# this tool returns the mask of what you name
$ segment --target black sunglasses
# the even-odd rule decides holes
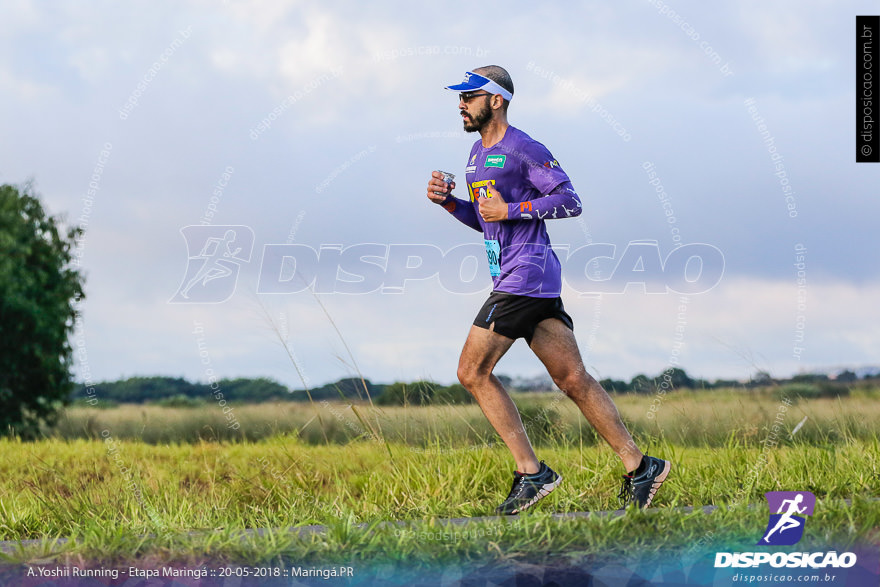
[[[492,93],[460,93],[459,96],[461,102],[469,103],[473,99],[477,97],[488,96],[492,96]]]

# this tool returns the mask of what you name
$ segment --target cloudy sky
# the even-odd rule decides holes
[[[854,125],[855,15],[876,13],[876,2],[786,1],[682,1],[457,3],[238,1],[44,3],[12,0],[0,7],[0,183],[32,182],[52,212],[88,229],[78,251],[88,296],[74,341],[79,380],[160,374],[206,381],[207,376],[270,376],[289,386],[318,385],[357,372],[377,382],[423,378],[452,383],[461,345],[490,285],[485,259],[458,253],[480,251],[482,237],[424,198],[429,171],[441,168],[462,177],[473,136],[462,132],[455,95],[442,89],[476,66],[499,63],[511,72],[516,88],[509,121],[549,147],[571,178],[586,207],[580,218],[551,222],[548,229],[566,268],[564,299],[589,369],[598,377],[630,378],[638,373],[655,374],[675,360],[695,377],[744,379],[760,368],[780,377],[815,369],[876,364],[880,355],[880,285],[875,237],[880,206],[880,164],[855,164]],[[308,262],[272,264],[279,254],[323,250],[314,291],[292,286]],[[529,377],[542,371],[521,340],[502,361],[497,372]],[[332,263],[355,250],[375,257],[354,257],[355,273],[371,283],[359,293],[339,293],[354,281]],[[230,257],[215,263],[203,248],[231,230]],[[605,244],[614,250],[590,265],[586,252]],[[217,278],[199,282],[198,269],[212,262]],[[686,244],[697,257],[685,265],[675,251]]]

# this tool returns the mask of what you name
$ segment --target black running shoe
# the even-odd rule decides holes
[[[645,455],[644,459],[646,466],[643,473],[636,475],[624,475],[622,488],[618,496],[623,500],[623,509],[633,502],[640,508],[645,508],[649,506],[655,494],[666,478],[671,468],[671,462]]]
[[[496,508],[496,513],[504,515],[515,514],[525,511],[551,492],[561,483],[562,477],[556,473],[541,460],[539,472],[532,474],[524,474],[516,472],[511,490],[508,496],[501,505]]]

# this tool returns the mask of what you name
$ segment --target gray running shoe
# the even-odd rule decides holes
[[[562,477],[556,473],[542,461],[538,473],[528,475],[517,472],[514,473],[514,480],[510,493],[501,505],[496,508],[496,513],[503,515],[517,514],[529,508],[551,492],[561,483]]]
[[[622,487],[618,497],[623,500],[623,509],[631,503],[637,504],[639,508],[645,508],[649,506],[658,490],[668,475],[671,468],[671,462],[645,455],[646,467],[644,472],[638,475],[624,475]]]

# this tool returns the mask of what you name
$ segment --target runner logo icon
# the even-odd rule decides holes
[[[238,225],[217,226],[203,225],[191,225],[181,228],[187,246],[188,258],[186,271],[178,290],[168,303],[220,303],[230,298],[235,290],[241,264],[250,261],[254,243],[254,234],[250,227]]]
[[[765,492],[770,512],[767,528],[757,545],[767,545],[784,546],[793,545],[800,541],[803,535],[806,516],[813,515],[816,499],[813,493],[805,491],[795,492],[789,491]]]

